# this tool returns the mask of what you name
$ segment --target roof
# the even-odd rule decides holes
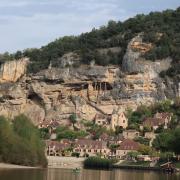
[[[46,147],[54,148],[56,150],[63,150],[70,147],[70,144],[66,144],[61,142],[55,141],[46,141]]]
[[[138,150],[139,148],[139,143],[129,139],[124,139],[120,145],[121,146],[117,149],[122,150]]]
[[[76,148],[78,147],[84,149],[82,148],[91,149],[102,149],[106,148],[106,144],[108,144],[104,141],[98,141],[87,139],[79,139],[75,142],[75,146]]]
[[[104,133],[100,135],[99,139],[105,140],[109,140],[109,135],[105,133]]]
[[[100,119],[107,120],[107,116],[102,114],[99,114],[99,113],[95,115],[95,120]]]
[[[143,126],[151,126],[149,127],[157,126],[161,125],[165,123],[165,119],[161,118],[146,118],[143,122]]]
[[[157,118],[161,118],[166,119],[164,118],[169,118],[173,115],[171,113],[165,112],[159,113],[157,112],[154,117]]]
[[[55,120],[50,120],[52,121],[46,120],[41,122],[40,122],[39,126],[40,124],[40,126],[48,128],[49,127],[55,128],[59,126],[59,122]]]
[[[129,130],[125,130],[122,132],[134,133],[138,133],[140,132],[134,129],[127,129]]]

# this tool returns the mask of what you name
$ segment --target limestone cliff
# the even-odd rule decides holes
[[[16,60],[7,62],[1,65],[0,72],[0,83],[9,82],[15,82],[24,75],[25,71],[26,71],[26,67],[28,62],[28,58],[25,58],[21,59],[17,61]]]
[[[124,58],[122,67],[116,66],[112,66],[80,65],[79,67],[65,66],[73,64],[73,54],[69,54],[68,58],[71,57],[67,63],[65,62],[66,56],[63,57],[62,67],[56,68],[51,68],[51,65],[48,69],[38,72],[37,74],[25,75],[28,59],[21,59],[18,61],[12,61],[1,65],[0,76],[0,115],[4,115],[11,118],[21,113],[25,114],[36,124],[40,121],[45,120],[56,119],[63,124],[67,124],[69,116],[73,113],[77,114],[79,118],[83,118],[89,120],[93,120],[97,113],[100,114],[108,115],[112,114],[113,110],[118,108],[125,109],[129,107],[134,109],[141,104],[150,104],[158,100],[162,100],[170,97],[172,98],[180,95],[180,87],[179,82],[175,82],[170,79],[161,79],[159,76],[159,72],[166,69],[170,66],[171,59],[169,58],[164,60],[153,62],[148,61],[141,58],[142,53],[148,51],[152,46],[152,44],[146,44],[142,42],[141,36],[136,36],[129,44]],[[75,58],[75,62],[79,61],[77,55]]]

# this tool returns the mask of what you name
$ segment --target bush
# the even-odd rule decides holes
[[[87,158],[84,162],[84,167],[87,168],[103,168],[107,169],[111,168],[114,162],[113,160],[105,159],[106,158],[94,157],[91,157]]]
[[[74,157],[79,157],[80,155],[80,153],[76,152],[72,152],[71,156]]]

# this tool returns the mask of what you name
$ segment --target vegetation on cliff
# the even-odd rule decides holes
[[[143,105],[138,107],[136,111],[133,112],[130,110],[127,111],[127,115],[129,119],[129,128],[131,129],[135,129],[139,130],[139,127],[142,123],[144,119],[145,118],[149,117],[153,117],[155,113],[160,112],[168,112],[173,114],[170,124],[167,129],[164,129],[163,126],[155,130],[155,132],[157,135],[153,142],[153,148],[162,152],[162,153],[167,152],[172,152],[176,154],[180,154],[180,126],[180,99],[178,98],[173,102],[169,100],[168,100],[153,104],[154,105],[149,106],[145,106]],[[147,139],[140,137],[135,139],[135,141],[142,143],[140,144],[148,145],[149,143],[148,139]],[[149,131],[153,131],[153,130],[147,127],[146,129],[145,127],[142,133]]]
[[[18,115],[20,116],[15,117],[11,123],[4,117],[2,115],[0,118],[0,161],[7,163],[18,164],[16,165],[35,166],[41,166],[45,167],[47,164],[46,158],[44,152],[44,145],[39,136],[39,133],[37,129],[29,120],[26,116],[22,115]]]
[[[170,128],[172,129],[180,125],[180,99],[178,98],[177,97],[173,103],[171,100],[166,100],[161,102],[155,103],[150,106],[148,106],[142,105],[138,107],[136,111],[132,111],[131,109],[128,109],[126,114],[128,118],[129,122],[129,124],[128,128],[133,129],[139,129],[139,125],[143,123],[144,118],[151,117],[157,112],[168,112],[173,114],[172,120],[171,121]],[[145,127],[145,131],[150,131],[150,129],[146,129]],[[159,130],[160,132],[160,129]]]
[[[161,75],[163,76],[167,75],[173,77],[180,73],[180,49],[179,45],[180,41],[180,32],[179,34],[180,26],[180,7],[176,10],[168,10],[161,12],[152,12],[148,15],[141,14],[129,19],[124,22],[120,22],[110,21],[107,26],[103,26],[98,29],[94,28],[91,32],[87,33],[83,33],[79,36],[67,36],[60,38],[49,44],[39,49],[27,49],[23,51],[24,52],[19,51],[12,55],[6,53],[0,56],[0,62],[4,62],[13,58],[19,58],[25,56],[30,57],[31,63],[29,66],[29,72],[37,72],[48,67],[51,61],[53,66],[57,67],[57,66],[61,60],[60,58],[66,53],[71,52],[75,52],[80,55],[81,59],[81,63],[89,64],[94,59],[96,64],[103,65],[114,64],[121,65],[123,57],[125,53],[127,46],[128,42],[139,33],[144,33],[144,41],[147,42],[153,43],[153,48],[144,55],[145,59],[151,60],[162,59],[168,57],[172,57],[173,61],[172,66],[167,72],[162,72]],[[106,48],[111,48],[114,47],[120,47],[120,51],[115,53],[110,50],[106,53],[100,53],[99,49]]]

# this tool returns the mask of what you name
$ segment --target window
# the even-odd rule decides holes
[[[88,152],[91,152],[91,149],[89,149]]]
[[[125,120],[123,120],[123,123],[125,123]]]

